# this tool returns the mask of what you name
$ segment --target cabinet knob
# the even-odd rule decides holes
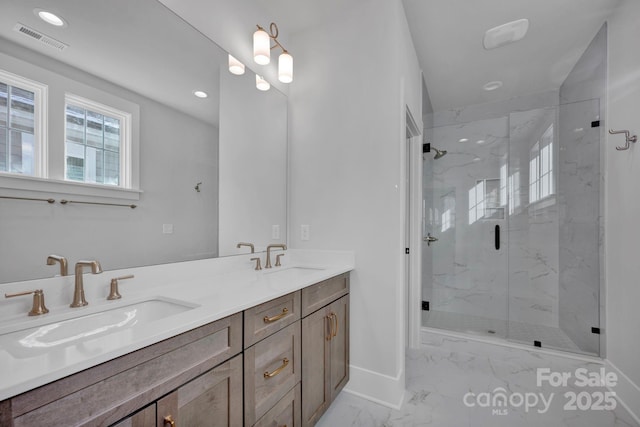
[[[172,416],[173,415],[168,415],[164,417],[164,424],[165,426],[170,425],[168,426],[175,427],[176,425],[176,423]]]

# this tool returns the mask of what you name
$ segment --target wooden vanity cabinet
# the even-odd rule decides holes
[[[0,427],[27,427],[45,425],[83,426],[144,427],[196,426],[201,427],[294,427],[314,425],[349,379],[349,272],[275,299],[144,348],[0,402]]]
[[[242,313],[238,313],[168,339],[19,395],[0,403],[2,427],[26,427],[52,425],[71,426],[108,426],[118,422],[124,426],[149,427],[155,425],[148,417],[157,400],[187,384],[201,384],[200,378],[214,378],[225,365],[237,359],[234,366],[239,364],[239,368],[228,373],[233,376],[231,383],[241,385],[229,389],[235,394],[228,394],[229,406],[238,414],[234,416],[242,419]],[[191,393],[207,393],[206,387],[201,390],[190,387]],[[241,422],[227,425],[241,426]]]
[[[349,380],[349,275],[345,274],[303,289],[303,314],[305,310],[305,300],[307,309],[311,307],[317,309],[302,319],[302,427],[313,426],[323,414]],[[319,309],[317,301],[330,302]],[[305,298],[305,290],[313,296]]]

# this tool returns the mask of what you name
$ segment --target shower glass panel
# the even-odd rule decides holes
[[[599,267],[600,203],[599,187],[600,173],[600,128],[594,125],[599,121],[600,107],[599,99],[510,114],[509,166],[508,170],[509,216],[509,295],[508,338],[519,342],[582,353],[599,354],[599,336],[591,331],[599,326],[599,297],[600,275]]]
[[[595,355],[600,352],[599,311],[601,242],[600,153],[600,100],[595,99],[509,113],[500,117],[431,128],[428,135],[439,150],[446,150],[447,154],[436,159],[434,150],[424,154],[423,177],[423,300],[429,301],[429,311],[423,311],[423,326],[503,338],[525,344]],[[427,243],[428,236],[438,239]]]
[[[436,159],[434,150],[424,154],[424,191],[423,206],[424,218],[423,237],[430,235],[439,240],[429,243],[423,242],[423,274],[431,276],[423,279],[423,299],[429,302],[429,311],[423,311],[423,326],[480,334],[506,337],[508,315],[507,274],[507,196],[504,172],[507,166],[508,142],[508,116],[448,126],[436,126],[428,131],[434,146],[441,150],[446,150],[447,154]]]

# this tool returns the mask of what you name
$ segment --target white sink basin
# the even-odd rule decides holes
[[[137,325],[148,323],[190,310],[198,306],[188,303],[174,300],[157,298],[88,314],[0,335],[0,344],[16,358],[32,357],[55,349],[77,344],[83,341],[127,329]]]

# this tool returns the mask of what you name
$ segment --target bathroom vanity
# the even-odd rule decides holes
[[[241,297],[245,300],[243,309],[84,369],[82,363],[75,363],[76,372],[21,393],[0,401],[0,426],[65,425],[172,426],[313,426],[349,379],[349,271],[352,265],[333,266],[325,268],[286,266],[272,272],[226,272],[222,275],[235,284],[237,289],[228,291],[229,305],[238,307],[234,298]],[[186,314],[170,316],[176,324],[182,318],[193,326],[195,311],[207,308],[223,313],[225,295],[220,295],[210,305],[201,290],[199,307]],[[129,348],[138,332],[134,327],[102,337],[104,341],[122,340],[122,352]],[[41,354],[35,359],[56,365],[61,354]],[[91,343],[77,342],[73,351],[85,352],[91,361]],[[28,366],[28,359],[22,355],[22,366]],[[34,376],[24,384],[39,380]],[[215,288],[209,288],[211,293],[217,293]],[[170,286],[161,293],[169,293]]]

